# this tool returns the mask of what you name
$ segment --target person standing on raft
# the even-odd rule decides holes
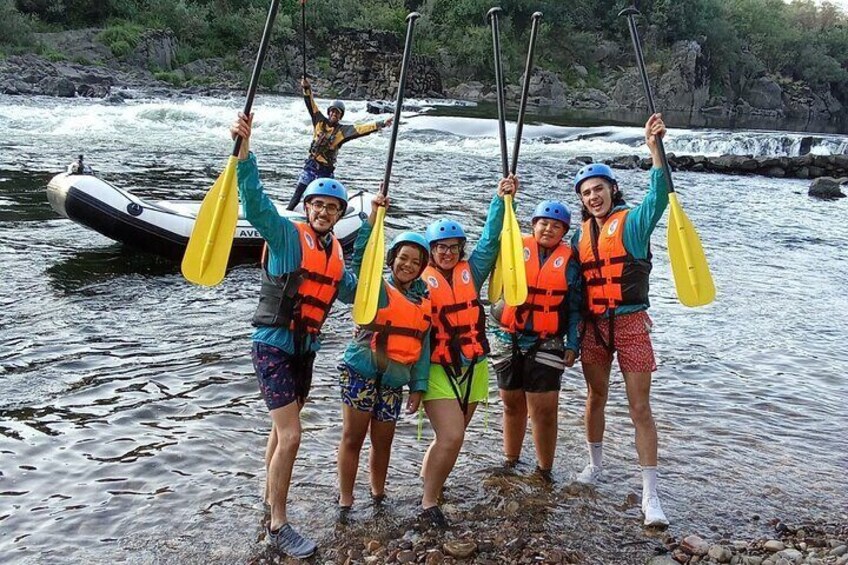
[[[294,210],[300,201],[306,187],[316,178],[333,178],[338,150],[344,143],[370,134],[392,125],[393,117],[374,122],[359,124],[341,124],[345,111],[345,104],[339,100],[333,101],[328,108],[326,117],[319,109],[313,97],[310,82],[304,77],[301,81],[304,99],[313,124],[313,137],[308,157],[305,162],[294,193],[287,207],[288,210]]]
[[[626,204],[612,170],[607,165],[595,163],[581,167],[574,180],[574,189],[581,199],[583,223],[572,239],[582,270],[585,310],[581,346],[581,361],[587,388],[585,423],[590,461],[575,480],[585,484],[595,484],[603,477],[603,438],[605,426],[604,412],[608,394],[612,359],[616,355],[624,379],[631,419],[635,427],[635,441],[642,472],[643,486],[642,508],[647,526],[668,526],[657,492],[657,432],[650,405],[651,373],[657,369],[650,334],[652,323],[647,311],[649,304],[649,276],[651,269],[650,237],[668,205],[667,183],[657,140],[665,135],[666,129],[660,114],[653,114],[645,124],[645,139],[653,161],[648,193],[640,204],[631,208]]]

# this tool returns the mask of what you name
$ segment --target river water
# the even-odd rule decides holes
[[[247,264],[233,269],[220,287],[200,288],[185,282],[176,264],[133,252],[52,213],[45,196],[46,182],[80,153],[107,180],[147,198],[200,199],[223,165],[232,145],[225,130],[243,102],[239,99],[137,99],[116,107],[90,100],[0,98],[0,556],[16,562],[247,562],[261,555],[263,452],[268,423],[249,360],[250,319],[258,291],[258,269]],[[714,531],[740,536],[761,534],[768,519],[847,521],[848,507],[848,316],[848,199],[825,203],[806,196],[808,181],[684,173],[674,176],[681,199],[707,250],[718,291],[714,304],[689,310],[676,301],[665,246],[665,219],[653,239],[652,314],[658,363],[652,395],[660,442],[661,488],[673,534]],[[440,115],[408,117],[397,144],[389,230],[418,229],[439,216],[451,215],[478,237],[500,168],[494,119]],[[334,540],[335,454],[341,423],[335,367],[352,330],[348,307],[338,305],[329,321],[310,400],[302,415],[305,431],[292,489],[291,517],[326,545]],[[518,217],[525,225],[535,203],[542,198],[561,198],[577,213],[577,200],[567,183],[578,167],[566,163],[573,156],[647,155],[638,126],[571,127],[533,122],[526,127],[519,169],[523,184]],[[287,200],[308,144],[309,124],[300,99],[259,96],[253,145],[270,192]],[[493,383],[488,410],[478,412],[450,484],[458,506],[483,497],[487,476],[500,461],[500,407]],[[606,421],[608,481],[597,491],[600,502],[616,507],[641,486],[621,376],[615,371]],[[670,153],[796,154],[803,133],[673,129],[666,143]],[[431,432],[426,424],[419,442],[416,418],[400,422],[388,480],[397,520],[414,517],[421,486],[416,475]],[[585,392],[579,368],[564,375],[555,479],[565,485],[586,460],[581,422]],[[385,133],[352,142],[342,149],[338,176],[352,188],[375,189],[382,176],[389,135]],[[637,203],[646,190],[647,172],[618,172],[627,198]],[[815,137],[814,152],[844,152],[847,137],[828,133]],[[366,119],[363,102],[351,102],[347,119]],[[367,499],[366,464],[356,486],[359,500]],[[638,509],[623,510],[624,520],[638,525]],[[367,523],[368,511],[358,510],[355,519]]]

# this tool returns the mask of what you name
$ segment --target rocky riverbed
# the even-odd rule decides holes
[[[485,496],[472,500],[466,499],[464,489],[458,486],[447,490],[443,507],[452,527],[445,531],[436,530],[412,517],[397,515],[391,498],[381,505],[361,504],[347,523],[337,525],[332,541],[320,550],[314,562],[345,564],[420,563],[431,565],[455,563],[496,564],[633,564],[666,565],[705,563],[728,563],[732,565],[848,565],[848,516],[840,516],[840,522],[821,522],[790,526],[776,518],[766,521],[758,515],[747,517],[753,527],[762,531],[762,536],[738,536],[717,527],[705,526],[705,532],[677,532],[673,524],[669,530],[642,528],[639,496],[632,492],[621,500],[606,500],[592,488],[574,484],[550,484],[535,475],[508,474],[495,469],[484,481]],[[290,562],[269,552],[252,558],[252,564],[285,563]],[[396,506],[410,507],[405,499]]]

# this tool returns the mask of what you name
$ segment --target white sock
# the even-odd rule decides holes
[[[603,442],[586,442],[589,450],[590,464],[594,466],[599,468],[603,468]]]
[[[641,468],[643,483],[643,500],[647,500],[650,496],[657,496],[657,466],[643,466]]]

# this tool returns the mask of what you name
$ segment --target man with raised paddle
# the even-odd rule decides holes
[[[587,389],[585,422],[590,461],[575,480],[585,484],[594,484],[602,477],[603,465],[602,443],[605,425],[604,412],[608,393],[612,359],[615,354],[623,374],[631,418],[636,430],[635,441],[643,478],[642,508],[647,526],[668,526],[657,492],[657,432],[649,401],[652,373],[657,368],[650,336],[652,322],[647,313],[651,264],[650,237],[669,204],[668,186],[658,144],[667,131],[660,114],[653,114],[645,124],[645,137],[652,159],[650,189],[641,203],[631,208],[625,202],[612,170],[606,164],[594,163],[582,167],[575,176],[574,187],[581,201],[583,222],[571,241],[581,264],[584,289],[585,308],[581,347],[581,359]]]
[[[238,157],[238,188],[245,216],[267,242],[268,256],[264,259],[259,304],[253,319],[256,329],[253,335],[252,358],[260,389],[270,413],[272,425],[266,450],[267,481],[266,497],[271,513],[268,540],[276,549],[293,557],[305,558],[313,554],[317,547],[315,542],[301,535],[288,522],[285,505],[301,437],[300,411],[310,390],[314,357],[320,346],[320,330],[336,298],[352,304],[356,288],[356,275],[345,266],[341,245],[332,232],[332,228],[343,215],[347,205],[347,192],[342,184],[332,179],[319,178],[310,183],[304,193],[306,222],[294,222],[279,214],[260,181],[255,155],[249,152],[252,119],[241,113],[231,128],[231,136],[243,138]],[[366,239],[360,238],[355,245],[364,247]]]

